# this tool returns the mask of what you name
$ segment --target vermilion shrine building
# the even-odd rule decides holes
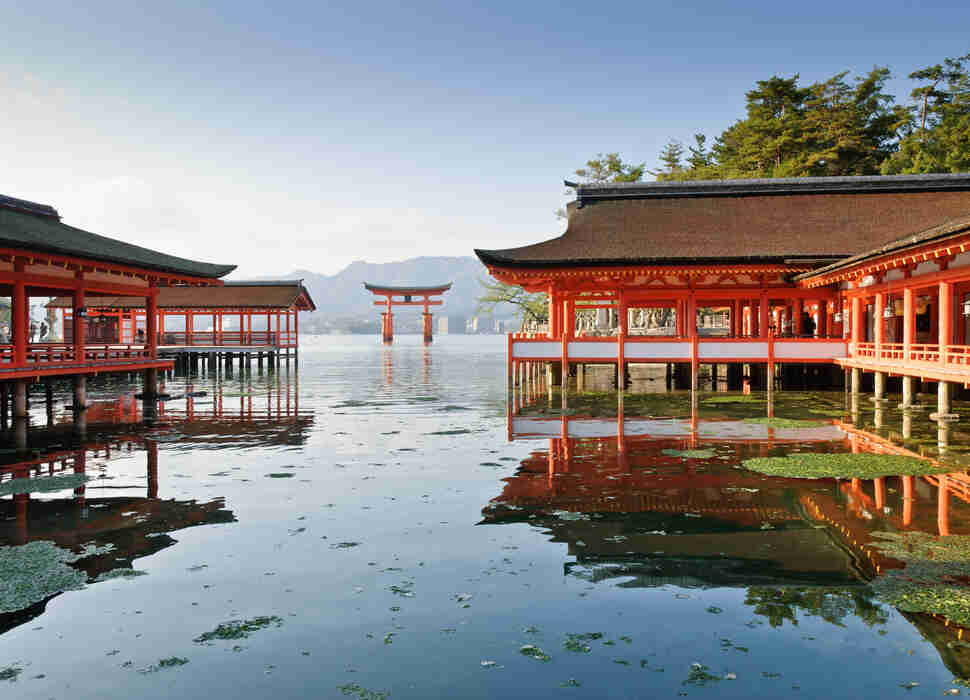
[[[0,294],[10,298],[9,334],[0,345],[0,386],[5,405],[10,388],[14,395],[14,418],[26,419],[26,383],[45,377],[73,377],[75,385],[75,410],[85,408],[85,377],[106,372],[145,371],[147,397],[155,394],[157,369],[171,368],[173,362],[158,358],[157,298],[161,286],[210,287],[222,285],[221,278],[236,267],[192,261],[101,236],[62,223],[56,210],[49,206],[0,195]],[[87,339],[83,319],[90,295],[140,298],[148,311],[143,343],[119,347]],[[30,335],[30,298],[68,295],[73,316],[72,338],[70,342],[46,342]]]
[[[966,319],[970,312],[970,174],[923,175],[575,185],[577,199],[568,206],[568,227],[560,237],[520,248],[475,251],[495,279],[549,295],[549,324],[545,335],[513,334],[509,337],[510,377],[520,365],[554,362],[562,367],[591,363],[673,363],[688,366],[696,389],[699,364],[728,364],[730,377],[743,363],[774,378],[778,365],[812,363],[852,369],[852,387],[858,392],[862,372],[874,372],[877,398],[882,398],[887,375],[903,376],[904,404],[912,402],[914,378],[939,382],[939,413],[949,412],[949,383],[970,383],[970,347]],[[616,320],[599,328],[578,327],[576,320],[598,310]],[[701,308],[720,312],[727,319],[723,327],[708,328],[697,322]],[[637,321],[657,309],[674,319],[668,327],[645,327]],[[620,371],[617,380],[622,389],[625,372]]]
[[[315,305],[301,279],[274,281],[225,281],[222,286],[202,290],[183,286],[160,287],[157,295],[155,324],[158,331],[158,346],[163,353],[195,356],[269,356],[271,360],[296,354],[299,343],[299,312],[315,310]],[[147,321],[145,300],[137,297],[117,296],[98,296],[87,300],[86,334],[104,343],[126,345],[143,343]],[[73,333],[71,299],[61,296],[48,306],[60,310],[64,339],[70,340]]]

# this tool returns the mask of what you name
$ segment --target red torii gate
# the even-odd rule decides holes
[[[382,339],[385,344],[393,343],[393,321],[392,306],[423,306],[423,335],[425,344],[432,342],[432,315],[428,307],[443,305],[442,299],[432,299],[432,297],[443,294],[451,288],[452,283],[426,287],[409,286],[403,287],[371,284],[365,282],[364,287],[376,296],[382,296],[386,298],[382,301],[375,301],[374,306],[385,306],[386,310],[382,314]],[[420,301],[415,299],[421,297]]]

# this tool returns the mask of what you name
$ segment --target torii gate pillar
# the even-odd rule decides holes
[[[432,319],[432,314],[426,311],[423,315],[423,335],[424,343],[428,344],[432,343],[433,326]]]
[[[385,344],[391,344],[393,341],[393,313],[389,310],[382,313],[382,339]]]

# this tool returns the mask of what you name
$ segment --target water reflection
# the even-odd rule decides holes
[[[165,467],[166,457],[188,450],[305,445],[313,426],[313,412],[300,409],[298,381],[294,375],[281,382],[279,373],[254,386],[244,372],[239,383],[188,377],[158,404],[143,402],[132,389],[113,399],[95,398],[88,409],[76,416],[70,406],[56,416],[48,401],[46,426],[31,428],[26,419],[16,421],[4,435],[0,455],[0,568],[5,579],[0,587],[0,635],[44,613],[50,600],[64,591],[138,573],[134,562],[177,544],[173,534],[194,526],[236,523],[237,519],[223,496],[196,498],[159,497],[174,476]],[[34,567],[53,583],[37,585]],[[229,470],[208,474],[209,478],[229,475]],[[176,473],[174,479],[183,481],[189,475]]]
[[[780,428],[739,420],[700,420],[695,409],[688,419],[625,418],[621,401],[616,419],[511,417],[512,438],[547,441],[547,446],[534,450],[482,512],[484,524],[527,523],[568,547],[563,576],[625,588],[675,587],[684,589],[745,588],[745,603],[772,625],[796,624],[799,612],[841,625],[850,615],[870,626],[886,623],[889,613],[907,595],[884,583],[905,581],[912,558],[887,545],[884,533],[897,533],[905,550],[908,536],[952,537],[970,535],[970,477],[964,472],[870,478],[814,479],[772,477],[740,467],[747,458],[801,453],[865,453],[921,457],[920,453],[847,421],[836,420],[812,427]],[[938,650],[946,666],[961,678],[970,677],[970,655],[963,650],[964,628],[945,614],[948,609],[944,594],[942,603],[932,599],[917,612],[907,606],[900,611]],[[960,600],[970,598],[970,579],[946,569],[940,581]],[[952,423],[938,421],[939,456],[944,454],[952,431]],[[882,429],[883,411],[877,404],[873,423]],[[947,466],[933,458],[922,458],[945,472]]]
[[[66,552],[80,552],[86,547],[97,547],[97,552],[78,559],[76,567],[90,584],[108,573],[111,577],[131,575],[136,559],[152,555],[177,543],[169,534],[193,526],[235,522],[235,518],[221,497],[204,502],[159,498],[159,449],[156,440],[135,435],[120,435],[105,440],[0,465],[0,491],[11,498],[0,498],[0,546],[23,547],[29,543],[49,543]],[[31,587],[31,580],[12,586],[8,580],[0,601],[0,635],[42,614],[49,600],[60,593],[42,589],[40,599],[34,600],[22,589]],[[112,484],[110,461],[121,456],[128,461],[139,455],[144,463],[144,496],[127,495],[140,487]],[[14,609],[23,597],[29,605],[22,609]],[[3,549],[5,558],[16,554],[15,550]],[[125,491],[126,495],[109,495],[116,490]],[[4,571],[7,577],[17,572]]]

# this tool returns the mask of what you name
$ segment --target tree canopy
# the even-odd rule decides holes
[[[885,90],[892,73],[885,67],[876,67],[864,75],[850,78],[847,71],[804,86],[798,74],[791,77],[774,76],[757,82],[746,94],[746,115],[727,128],[709,145],[705,134],[695,134],[695,143],[687,149],[675,139],[668,142],[659,155],[661,167],[655,174],[658,180],[757,178],[949,172],[970,171],[970,53],[911,73],[908,77],[917,83],[911,94],[909,104],[901,105]]]

